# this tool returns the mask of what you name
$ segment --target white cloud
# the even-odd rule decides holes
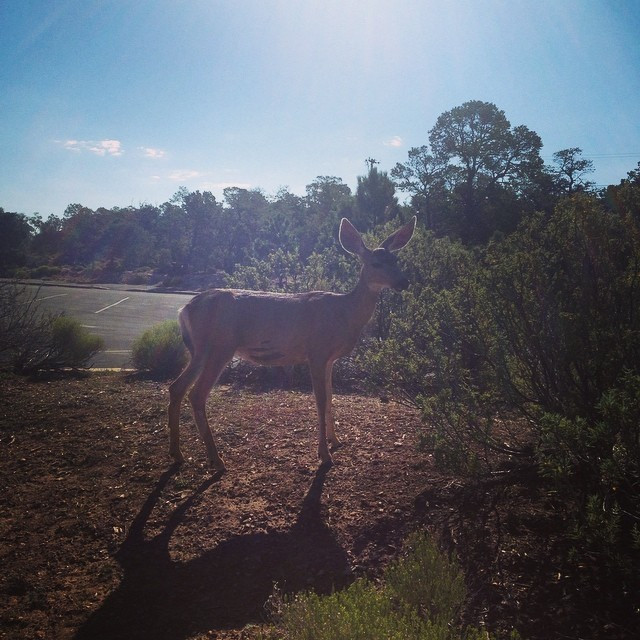
[[[99,141],[75,140],[71,139],[62,142],[62,146],[66,149],[77,153],[85,151],[88,151],[97,155],[102,156],[110,155],[111,156],[120,156],[123,154],[122,145],[120,141],[112,139],[106,139]]]
[[[65,149],[76,152],[80,152],[81,149],[80,142],[76,140],[66,140],[68,141],[61,142],[61,143]]]
[[[393,137],[386,141],[384,143],[385,146],[389,146],[397,148],[401,147],[405,144],[404,143],[403,139],[399,136],[393,136]]]
[[[175,170],[169,174],[168,178],[173,181],[185,181],[194,179],[203,175],[201,172],[193,170]]]
[[[122,155],[121,141],[108,139],[101,141],[89,148],[90,151],[99,155],[107,155],[118,156]]]
[[[138,148],[142,151],[144,156],[148,158],[155,159],[161,159],[166,156],[166,152],[164,150],[157,148],[143,147]]]

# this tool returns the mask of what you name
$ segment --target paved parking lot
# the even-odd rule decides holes
[[[28,293],[35,294],[42,308],[55,313],[62,312],[71,317],[78,319],[89,331],[102,337],[105,343],[105,350],[96,356],[93,366],[97,368],[130,368],[131,346],[134,340],[146,329],[157,323],[167,319],[175,319],[180,308],[190,300],[193,294],[170,293],[160,293],[120,288],[90,288],[66,286],[34,285],[27,285]]]

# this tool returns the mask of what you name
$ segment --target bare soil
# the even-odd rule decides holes
[[[563,527],[563,512],[532,474],[499,473],[485,481],[471,481],[438,471],[429,453],[418,449],[421,418],[414,409],[362,395],[335,394],[334,407],[343,446],[335,454],[332,469],[319,468],[316,456],[316,416],[313,398],[308,392],[281,390],[260,391],[218,386],[209,402],[209,416],[229,472],[212,476],[186,405],[183,410],[183,451],[188,461],[180,467],[170,464],[165,423],[167,384],[130,378],[121,373],[94,374],[36,381],[10,377],[0,381],[0,637],[10,639],[161,639],[248,638],[268,619],[268,601],[276,586],[281,592],[338,590],[363,574],[375,580],[387,563],[401,552],[403,541],[412,530],[430,530],[446,551],[456,550],[466,572],[470,595],[465,620],[499,632],[515,627],[527,638],[631,637],[629,629],[600,616],[591,599],[556,564],[564,549],[556,534]]]

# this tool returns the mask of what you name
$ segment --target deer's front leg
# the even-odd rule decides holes
[[[323,464],[331,465],[333,461],[328,447],[327,438],[327,423],[330,423],[329,429],[335,438],[332,414],[331,413],[331,363],[322,363],[318,364],[310,363],[310,369],[313,387],[317,407],[319,432],[318,435],[318,456]]]
[[[327,376],[326,387],[325,413],[326,435],[327,442],[330,446],[331,452],[336,450],[341,446],[341,442],[338,439],[335,432],[335,424],[332,405],[332,383],[333,361],[327,364],[326,378]]]

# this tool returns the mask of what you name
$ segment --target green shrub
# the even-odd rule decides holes
[[[43,370],[55,370],[67,368],[80,369],[90,366],[92,358],[105,346],[101,337],[91,334],[75,319],[64,316],[55,317],[44,315],[32,320],[31,325],[23,328],[22,341],[15,345],[12,355],[13,370],[22,373],[31,373]]]
[[[406,555],[392,564],[385,572],[382,587],[377,587],[366,579],[359,579],[346,589],[327,596],[321,596],[314,593],[298,594],[285,604],[281,613],[280,623],[287,640],[446,640],[488,638],[485,632],[471,627],[460,629],[455,624],[466,594],[463,576],[455,560],[451,561],[440,553],[434,543],[423,535],[414,535],[409,540]]]
[[[422,638],[438,638],[443,636],[434,634],[427,635],[431,626],[428,622],[420,619],[414,611],[407,610],[397,613],[388,597],[367,580],[361,578],[346,589],[327,596],[321,596],[311,593],[296,597],[287,606],[283,618],[283,626],[289,640],[408,640]]]
[[[83,368],[89,365],[91,360],[96,353],[104,348],[104,342],[102,338],[87,331],[78,320],[64,316],[60,316],[53,321],[52,330],[52,349],[51,366],[55,363],[57,367]]]
[[[26,280],[31,278],[31,271],[26,267],[18,267],[9,272],[10,277],[17,280]]]
[[[31,270],[30,276],[33,278],[47,278],[60,275],[62,269],[58,266],[45,265],[41,265]]]
[[[303,264],[297,253],[283,251],[279,249],[271,253],[263,260],[251,259],[248,264],[236,265],[232,274],[226,277],[227,286],[237,288],[291,293],[315,290],[346,291],[355,282],[357,270],[357,262],[339,253],[337,249],[332,247],[320,253],[313,252]]]
[[[63,316],[56,316],[43,312],[38,299],[38,291],[30,292],[27,288],[12,282],[0,282],[0,367],[9,368],[18,373],[31,373],[42,369],[77,368],[87,367],[92,358],[103,346],[103,339],[89,333],[77,320]]]
[[[151,278],[152,273],[151,269],[145,268],[141,268],[134,271],[126,271],[122,274],[121,279],[122,284],[136,285],[143,285],[148,284]]]
[[[415,535],[409,538],[405,556],[390,565],[385,572],[385,590],[395,601],[405,604],[429,620],[446,626],[457,618],[466,595],[466,589],[463,574],[454,557],[450,559],[440,552],[433,540],[423,535]]]
[[[440,461],[466,471],[491,464],[494,451],[530,460],[543,432],[541,417],[545,413],[593,420],[600,395],[615,385],[621,370],[638,371],[640,348],[640,231],[630,217],[611,215],[596,198],[583,195],[562,201],[551,215],[530,215],[511,236],[495,239],[486,249],[471,251],[453,242],[419,233],[403,253],[413,285],[403,295],[402,306],[393,310],[387,339],[372,342],[363,362],[373,378],[421,408],[430,430],[434,452]]]
[[[187,354],[177,321],[167,320],[150,328],[134,341],[132,349],[132,360],[136,369],[150,373],[154,377],[165,379],[176,376],[186,364]]]
[[[554,481],[562,498],[576,507],[572,514],[569,535],[575,546],[571,556],[579,565],[592,566],[597,558],[598,580],[614,580],[618,586],[632,582],[639,587],[636,568],[640,562],[640,414],[640,376],[627,372],[622,375],[617,387],[604,393],[596,408],[598,414],[593,418],[578,417],[571,418],[550,414],[545,415],[542,421],[543,435],[537,452],[541,470]]]

